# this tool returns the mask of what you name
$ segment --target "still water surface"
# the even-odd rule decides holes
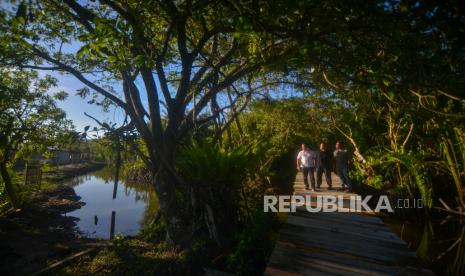
[[[114,175],[109,167],[99,171],[71,179],[69,183],[74,189],[77,195],[81,197],[81,201],[86,204],[80,208],[65,215],[78,218],[77,225],[77,230],[86,237],[108,239],[113,235],[121,234],[127,236],[136,235],[145,222],[150,220],[158,207],[158,203],[155,194],[146,185],[142,185],[135,183],[127,183],[120,180],[115,184]],[[114,229],[112,232],[112,218],[114,221]]]

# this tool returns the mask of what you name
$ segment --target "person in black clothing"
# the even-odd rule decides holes
[[[332,188],[331,170],[332,160],[332,156],[330,152],[326,149],[326,144],[321,142],[319,150],[317,153],[316,165],[317,183],[317,188],[320,188],[322,181],[322,175],[324,172],[325,176],[326,182],[328,185],[328,189],[331,190]]]

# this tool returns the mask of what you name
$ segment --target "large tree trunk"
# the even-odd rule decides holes
[[[19,207],[19,202],[16,196],[11,178],[7,169],[6,162],[0,162],[0,172],[5,184],[5,187],[6,193],[10,200],[10,202],[15,209]]]
[[[176,190],[178,180],[176,178],[165,165],[159,168],[156,174],[153,175],[154,179],[154,184],[157,195],[159,199],[160,210],[167,223],[167,235],[166,240],[169,246],[180,248],[187,248],[190,243],[192,235],[190,219],[187,214],[186,206],[182,203],[182,198]]]

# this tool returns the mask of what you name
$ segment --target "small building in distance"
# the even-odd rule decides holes
[[[70,152],[70,151],[67,150],[55,149],[51,151],[53,155],[50,159],[45,159],[47,160],[46,162],[50,164],[55,166],[62,165],[70,164],[72,161],[72,156]]]
[[[34,162],[39,162],[43,164],[47,164],[51,166],[57,166],[80,163],[84,160],[81,157],[81,152],[74,150],[54,148],[49,148],[46,153],[35,153],[27,158],[28,161],[21,157],[17,159],[14,165],[14,169],[21,169],[25,168],[26,164],[30,161]]]
[[[63,149],[49,149],[50,154],[51,152],[51,157],[48,158],[44,157],[41,158],[43,163],[45,163],[49,165],[56,166],[65,165],[75,163],[80,163],[81,161],[80,154],[78,151]]]

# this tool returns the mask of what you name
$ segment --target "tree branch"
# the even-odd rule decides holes
[[[67,72],[73,75],[82,82],[86,85],[91,88],[105,97],[110,99],[116,104],[124,109],[128,108],[127,107],[126,103],[114,95],[89,80],[83,76],[83,74],[79,71],[53,58],[46,53],[43,52],[37,48],[32,44],[32,50],[36,55],[53,64],[54,64],[62,70]]]

